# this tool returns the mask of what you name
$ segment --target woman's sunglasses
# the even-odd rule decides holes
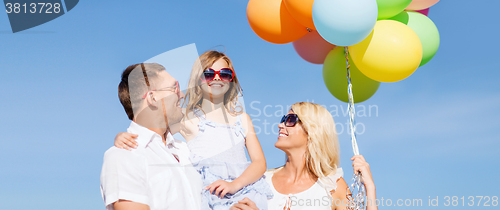
[[[284,123],[286,127],[294,127],[299,120],[300,122],[300,120],[296,114],[287,114],[289,115],[284,115],[281,120],[280,123]]]
[[[215,76],[218,75],[221,80],[226,82],[230,82],[233,80],[234,76],[234,72],[232,69],[228,68],[223,68],[217,71],[213,70],[212,68],[208,68],[208,69],[204,71],[201,77],[201,80],[204,82],[209,82],[215,79]]]

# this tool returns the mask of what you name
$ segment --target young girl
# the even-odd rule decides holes
[[[272,197],[272,192],[262,176],[266,170],[266,164],[263,152],[255,133],[251,119],[242,109],[237,100],[238,96],[241,95],[241,88],[234,72],[232,62],[225,54],[215,51],[208,51],[201,55],[198,61],[194,64],[185,98],[187,102],[186,114],[180,125],[180,132],[186,140],[191,153],[190,158],[193,165],[201,175],[205,189],[203,189],[202,202],[203,209],[229,209],[233,204],[246,197],[256,202],[259,209],[267,209],[267,199]],[[126,133],[119,133],[115,140],[115,146],[125,148],[134,146],[129,140],[136,136]],[[247,161],[245,153],[245,145],[251,160],[251,164]]]

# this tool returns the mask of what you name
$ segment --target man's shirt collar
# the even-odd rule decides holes
[[[151,142],[156,141],[160,141],[162,145],[165,145],[163,142],[162,137],[157,133],[147,128],[132,121],[127,131],[127,132],[139,135],[136,139],[136,140],[138,144],[138,148],[146,148]],[[171,133],[169,132],[166,137],[166,144],[167,148],[172,149],[170,148],[174,148],[178,149],[181,142],[182,141],[175,140]]]
[[[163,144],[162,138],[160,135],[153,131],[147,128],[132,121],[127,131],[129,133],[137,134],[138,136],[136,140],[138,144],[138,148],[146,148],[151,142],[155,141],[159,141]]]

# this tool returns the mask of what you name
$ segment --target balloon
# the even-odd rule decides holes
[[[378,12],[378,19],[386,19],[394,16],[402,12],[412,1],[413,0],[377,0]]]
[[[405,9],[410,10],[422,10],[428,8],[432,6],[438,2],[440,1],[438,0],[413,0],[410,5]]]
[[[421,60],[420,66],[422,66],[428,62],[433,58],[437,51],[439,47],[440,41],[440,37],[439,32],[436,26],[431,19],[424,15],[420,13],[411,11],[404,11],[398,15],[389,19],[398,21],[403,23],[410,27],[418,36],[421,42],[423,51],[422,62]]]
[[[400,22],[392,20],[381,20],[377,22],[373,31],[365,40],[349,48],[353,61],[363,74],[374,80],[382,82],[394,82],[402,80],[411,75],[418,67],[422,59],[422,45],[418,36],[410,27]]]
[[[418,10],[414,11],[420,13],[426,16],[428,16],[429,10],[431,8],[426,8],[428,9]]]
[[[302,25],[305,26],[310,29],[315,30],[315,27],[313,22],[312,15],[313,4],[314,0],[283,0],[289,13]]]
[[[312,31],[307,34],[298,40],[292,43],[294,47],[299,56],[305,60],[311,63],[318,64],[323,64],[324,61],[327,55],[335,46],[330,43],[326,41],[319,35],[317,31]]]
[[[251,28],[259,37],[269,42],[279,44],[289,43],[297,40],[303,36],[308,32],[306,28],[296,21],[288,12],[282,0],[250,0],[247,7],[247,17]]]
[[[313,9],[312,13],[314,25],[321,36],[327,41],[338,46],[350,46],[358,43],[365,39],[369,35],[377,20],[377,7],[376,0],[314,0]]]
[[[343,47],[337,47],[328,53],[323,66],[323,76],[324,82],[330,93],[338,99],[344,102],[349,102],[348,98],[347,89],[348,84],[347,79],[346,61]],[[350,72],[354,102],[357,103],[365,101],[375,94],[381,83],[371,79],[362,74],[354,64],[350,61]]]

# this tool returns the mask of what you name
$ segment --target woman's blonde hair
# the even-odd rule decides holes
[[[305,162],[307,170],[319,178],[323,178],[335,172],[340,163],[340,150],[334,121],[332,116],[327,109],[317,104],[306,102],[300,102],[292,105],[291,107],[293,111],[298,117],[303,128],[308,136],[307,145],[307,149],[305,155]]]
[[[195,108],[199,108],[201,111],[201,105],[203,97],[201,86],[202,84],[201,77],[204,71],[212,66],[217,60],[222,59],[228,64],[228,67],[234,70],[233,65],[231,61],[224,53],[216,51],[208,51],[199,56],[199,57],[194,64],[191,73],[185,97],[184,104],[188,106],[186,106],[188,112],[192,111]],[[224,98],[224,104],[231,114],[236,115],[241,114],[243,111],[242,107],[238,101],[238,97],[242,95],[242,90],[235,72],[234,77],[230,84],[229,90],[225,93]]]

